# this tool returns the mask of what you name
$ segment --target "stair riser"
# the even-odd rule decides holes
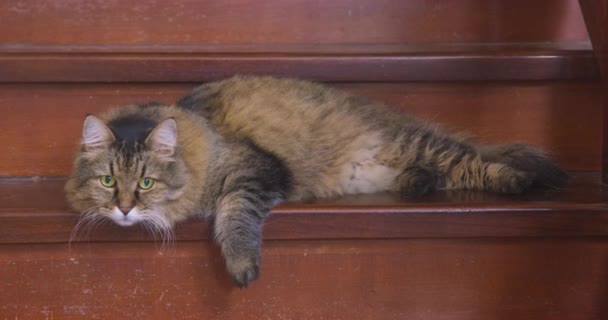
[[[187,46],[215,46],[217,51],[231,51],[229,45],[263,46],[269,44],[372,44],[448,42],[454,43],[471,42],[542,42],[583,41],[588,38],[577,0],[538,0],[533,2],[522,0],[504,2],[500,0],[448,0],[430,2],[426,0],[358,0],[331,2],[300,0],[291,1],[273,0],[260,2],[245,0],[223,1],[160,1],[150,0],[138,1],[137,5],[127,2],[113,1],[75,2],[69,1],[12,0],[0,2],[0,20],[4,24],[0,31],[0,51],[36,52],[81,51],[95,52],[104,51],[158,52],[169,51],[193,51]]]
[[[93,243],[75,245],[70,252],[65,244],[20,246],[4,245],[0,251],[0,280],[4,289],[0,314],[1,318],[48,319],[77,319],[97,317],[107,319],[189,319],[241,319],[280,319],[285,316],[291,319],[530,319],[603,319],[606,315],[605,263],[608,256],[608,241],[592,239],[576,240],[554,239],[524,240],[436,240],[422,239],[418,240],[269,241],[264,244],[261,277],[246,290],[232,289],[217,247],[202,242],[182,242],[160,254],[152,243]]]
[[[371,84],[335,84],[336,87],[375,98],[399,109],[442,124],[454,130],[464,130],[487,142],[521,141],[536,144],[550,151],[565,168],[572,170],[597,170],[600,166],[600,142],[598,138],[601,133],[601,99],[598,84],[588,83],[569,84],[565,83],[544,82],[540,83],[517,83],[419,84],[415,83]],[[69,172],[73,154],[81,133],[82,122],[86,114],[102,112],[110,107],[152,100],[173,102],[196,84],[118,85],[71,85],[55,84],[25,85],[0,85],[0,142],[6,150],[0,154],[0,176],[65,176]]]

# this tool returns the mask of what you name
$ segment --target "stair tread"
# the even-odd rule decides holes
[[[180,54],[184,56],[199,54],[250,55],[254,54],[335,55],[345,56],[354,55],[392,55],[467,54],[508,53],[513,54],[563,52],[584,52],[593,50],[590,40],[582,41],[534,42],[443,42],[413,43],[296,43],[236,44],[213,44],[209,43],[170,45],[41,45],[0,43],[0,55],[10,56],[11,54],[36,56],[37,55],[110,55],[114,56],[127,55],[135,56],[145,54],[154,55],[167,54]]]
[[[442,192],[419,199],[405,199],[396,194],[385,193],[370,195],[346,196],[342,198],[301,203],[286,203],[275,208],[265,227],[265,239],[310,239],[395,238],[488,237],[563,237],[608,236],[608,194],[600,184],[599,173],[574,173],[570,184],[561,191],[533,191],[526,195],[499,195],[476,192]],[[62,178],[36,181],[12,179],[0,180],[0,243],[64,242],[68,240],[79,215],[69,210],[64,200]],[[148,241],[154,239],[138,227],[122,228],[108,223],[98,227],[86,237],[76,237],[72,241]],[[176,240],[200,240],[209,238],[209,225],[202,219],[195,218],[176,226]]]
[[[588,42],[572,43],[457,44],[405,45],[301,45],[232,46],[155,47],[156,51],[138,52],[135,47],[121,53],[120,48],[75,47],[59,48],[0,46],[0,82],[197,82],[221,79],[236,74],[263,74],[304,78],[322,81],[462,81],[513,80],[596,80],[600,77],[596,62]]]

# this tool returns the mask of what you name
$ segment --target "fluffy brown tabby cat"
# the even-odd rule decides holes
[[[73,171],[66,185],[67,199],[72,206],[86,217],[108,217],[121,226],[130,226],[139,222],[158,231],[170,230],[175,222],[197,214],[214,215],[214,235],[222,250],[229,271],[238,286],[245,286],[257,277],[259,267],[262,224],[272,207],[283,201],[397,190],[405,195],[422,195],[438,189],[468,189],[504,193],[521,193],[533,186],[556,187],[566,182],[566,174],[537,149],[526,145],[480,146],[445,132],[411,116],[392,111],[380,103],[305,81],[267,77],[239,76],[199,86],[173,106],[157,104],[136,105],[113,110],[100,117],[88,116],[85,121],[80,149],[76,157]]]

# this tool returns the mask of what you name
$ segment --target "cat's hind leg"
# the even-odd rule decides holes
[[[466,158],[460,163],[455,166],[447,173],[446,182],[446,189],[463,189],[487,191],[499,193],[516,194],[523,193],[531,187],[534,180],[534,173],[521,171],[502,163],[488,162],[483,162],[478,155],[473,158]]]
[[[534,179],[533,174],[517,170],[503,164],[497,163],[477,163],[474,162],[463,164],[446,175],[435,168],[427,168],[420,166],[412,166],[408,167],[396,178],[401,194],[405,196],[422,196],[441,189],[459,189],[489,191],[499,193],[517,194],[525,192],[531,186]]]
[[[420,166],[409,166],[400,174],[396,178],[401,194],[405,196],[422,196],[433,192],[440,188],[443,184],[443,178],[438,171],[432,168],[427,168]]]
[[[532,174],[534,177],[533,186],[537,187],[550,189],[562,187],[568,180],[568,174],[550,159],[545,152],[533,146],[520,143],[515,144],[499,145],[477,145],[476,148],[479,152],[482,160],[485,161],[501,163],[518,170]]]
[[[478,148],[471,144],[456,137],[444,134],[433,129],[424,128],[407,129],[402,137],[403,141],[398,153],[408,159],[403,166],[403,171],[396,178],[397,186],[404,195],[423,195],[439,189],[458,189],[487,191],[499,193],[521,193],[530,188],[535,180],[536,174],[533,170],[528,171],[522,170],[505,162],[484,159]]]

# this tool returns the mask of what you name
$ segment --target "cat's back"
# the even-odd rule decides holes
[[[321,189],[334,191],[339,190],[353,163],[372,161],[376,153],[383,148],[392,131],[403,127],[405,122],[416,123],[414,119],[390,110],[382,104],[320,84],[296,79],[283,79],[271,77],[237,76],[222,81],[205,84],[195,89],[177,104],[182,107],[196,112],[209,120],[219,133],[224,136],[248,140],[283,159],[294,174],[296,194],[298,189],[307,190],[314,184],[319,186],[316,196],[326,196]]]
[[[384,105],[364,97],[351,94],[323,84],[296,79],[265,76],[235,76],[226,80],[208,83],[198,87],[178,102],[178,106],[189,109],[206,118],[224,135],[234,135],[240,138],[251,138],[262,140],[279,135],[282,140],[290,141],[295,139],[300,143],[306,143],[308,139],[322,140],[330,138],[351,137],[366,131],[379,129],[385,131],[391,127],[400,128],[405,123],[418,123],[413,117],[393,111]]]
[[[287,128],[292,132],[303,126],[313,125],[318,128],[327,125],[338,124],[342,125],[350,124],[367,127],[373,127],[378,124],[385,126],[391,122],[415,121],[406,115],[392,111],[382,104],[363,97],[335,89],[327,85],[291,78],[279,78],[268,76],[245,76],[239,75],[222,81],[207,83],[196,88],[178,102],[178,106],[195,111],[213,122],[218,127],[240,128],[248,123],[271,123],[279,126],[274,128]]]

